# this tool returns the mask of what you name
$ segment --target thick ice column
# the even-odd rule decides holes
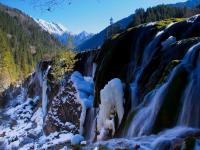
[[[112,135],[114,135],[115,131],[114,117],[114,113],[118,113],[117,114],[119,120],[118,125],[121,123],[124,113],[124,100],[123,95],[124,97],[123,87],[122,83],[120,79],[115,78],[108,82],[108,84],[101,90],[100,95],[101,101],[99,113],[97,119],[97,129],[100,133],[101,134],[97,137],[99,140],[104,138],[109,130],[112,130]]]

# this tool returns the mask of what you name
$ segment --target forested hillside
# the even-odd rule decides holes
[[[12,83],[20,79],[22,79],[32,72],[37,62],[42,58],[48,59],[50,57],[57,51],[63,50],[63,48],[59,42],[50,34],[42,30],[40,26],[30,17],[24,14],[18,10],[6,7],[7,6],[0,5],[0,52],[1,56],[0,63],[0,80],[2,87],[0,87],[0,91],[8,87]]]
[[[123,31],[127,28],[127,26],[131,27],[139,25],[145,23],[151,22],[158,21],[171,18],[185,18],[190,17],[196,14],[200,13],[200,9],[198,7],[194,8],[174,7],[166,5],[159,5],[157,6],[148,8],[146,10],[142,8],[137,9],[134,14],[130,15],[130,16],[119,21],[115,23],[111,26],[109,26],[103,30],[99,33],[95,35],[90,39],[86,41],[77,47],[77,49],[82,50],[87,49],[91,49],[99,47],[101,47],[104,42],[108,39],[108,37],[112,36],[113,35],[108,36],[109,30],[114,30],[111,28],[116,27],[118,27],[118,32],[116,29],[110,34],[114,34],[119,33]]]
[[[130,27],[135,26],[146,23],[151,22],[159,21],[164,19],[175,18],[185,18],[190,17],[196,14],[200,13],[200,9],[198,7],[194,8],[181,8],[173,7],[165,5],[159,5],[155,7],[151,7],[146,10],[142,8],[140,8],[136,10],[134,15],[133,16],[133,21],[129,24]]]

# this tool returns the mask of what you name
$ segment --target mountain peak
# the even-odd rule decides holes
[[[63,25],[59,23],[53,22],[49,22],[42,19],[35,19],[35,21],[39,24],[42,29],[46,31],[55,36],[58,40],[59,41],[64,45],[68,44],[67,43],[67,40],[69,36],[73,38],[73,43],[75,47],[81,44],[85,41],[92,37],[94,35],[85,31],[83,31],[77,34],[75,34],[71,32]]]
[[[66,27],[59,23],[51,22],[46,21],[42,19],[35,19],[35,20],[43,29],[51,34],[54,34],[61,35],[68,31],[68,29]]]

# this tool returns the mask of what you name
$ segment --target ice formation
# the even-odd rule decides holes
[[[101,103],[99,107],[100,108],[98,117],[97,118],[97,129],[100,133],[101,134],[97,137],[99,140],[101,139],[107,134],[107,130],[112,130],[112,135],[114,135],[115,131],[114,117],[114,113],[117,113],[118,119],[119,120],[118,124],[120,124],[122,120],[124,112],[124,106],[123,108],[124,101],[124,97],[123,99],[124,94],[123,91],[123,87],[122,83],[120,79],[115,78],[108,82],[108,84],[102,89],[100,93]]]
[[[81,143],[83,140],[84,142],[84,137],[79,134],[74,135],[71,139],[71,144],[73,145],[77,145]]]
[[[82,106],[82,111],[80,119],[80,134],[83,134],[83,127],[86,115],[86,111],[87,109],[92,107],[93,106],[93,102],[94,96],[93,98],[94,90],[94,85],[93,81],[91,77],[83,77],[80,73],[76,71],[71,76],[71,80],[73,83],[77,91],[77,97]]]

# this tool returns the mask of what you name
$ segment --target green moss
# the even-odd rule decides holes
[[[77,145],[73,147],[72,150],[81,150],[82,145],[81,147],[81,145]]]
[[[116,35],[115,33],[112,37],[112,40],[117,38],[120,34],[118,32]]]
[[[129,127],[130,127],[130,125],[136,113],[137,112],[133,111],[128,115],[127,119],[124,124],[124,131],[127,132]]]
[[[106,147],[102,145],[100,145],[98,149],[99,150],[106,150]]]
[[[185,21],[185,18],[169,18],[171,19],[167,19],[160,21],[158,21],[155,25],[156,28],[159,29],[163,28],[172,23],[178,22]]]
[[[179,64],[180,64],[180,60],[172,60],[167,66],[164,71],[161,78],[158,83],[157,86],[157,87],[164,83],[164,81],[165,83],[169,75],[173,68]]]
[[[178,117],[179,107],[181,104],[181,97],[185,88],[187,84],[188,77],[188,73],[186,69],[184,67],[180,67],[177,71],[173,78],[169,84],[169,86],[162,98],[163,103],[159,111],[157,118],[156,118],[154,127],[153,132],[156,133],[160,131],[165,128],[169,128],[174,126]]]

